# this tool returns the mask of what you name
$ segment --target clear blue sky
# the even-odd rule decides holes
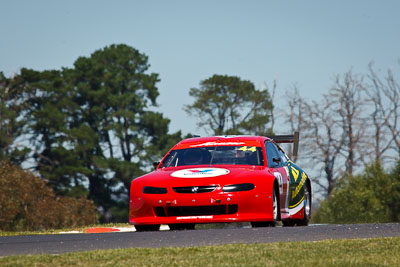
[[[385,69],[396,66],[400,56],[400,1],[369,1],[365,0],[351,1],[238,1],[231,0],[173,1],[59,1],[55,0],[35,1],[2,0],[0,7],[0,70],[8,76],[18,72],[22,66],[39,70],[70,67],[79,56],[88,56],[96,50],[115,43],[122,43],[132,46],[149,56],[150,71],[160,74],[161,81],[158,85],[160,93],[159,102],[161,111],[171,120],[171,130],[204,134],[202,130],[196,129],[195,118],[188,117],[182,109],[183,105],[192,103],[193,99],[188,94],[190,88],[198,86],[199,82],[215,74],[235,75],[252,81],[259,88],[277,78],[280,97],[294,82],[298,85],[302,95],[316,99],[329,89],[333,75],[343,73],[352,68],[354,72],[366,72],[368,63],[374,61],[377,68]],[[281,96],[278,104],[284,104]]]

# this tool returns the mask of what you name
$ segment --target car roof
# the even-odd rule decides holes
[[[216,146],[256,146],[260,147],[263,146],[266,140],[271,140],[270,138],[261,136],[257,136],[235,135],[225,135],[223,136],[197,137],[193,138],[188,138],[183,140],[176,145],[173,149],[179,149],[199,147]]]

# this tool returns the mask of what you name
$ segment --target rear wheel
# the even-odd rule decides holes
[[[300,226],[307,226],[309,222],[311,215],[311,195],[309,185],[306,185],[304,188],[304,218],[298,221],[297,225]]]
[[[137,232],[152,231],[158,231],[160,227],[160,225],[135,225],[135,228]]]
[[[273,221],[267,222],[251,222],[252,227],[265,227],[269,226],[273,227],[276,226],[276,222],[278,218],[278,202],[276,193],[274,187],[272,197],[273,203],[272,201],[273,215]]]
[[[195,228],[195,224],[191,223],[185,223],[183,224],[170,224],[168,225],[171,231],[172,230],[194,230]]]

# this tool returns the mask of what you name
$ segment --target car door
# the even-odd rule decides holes
[[[266,150],[267,162],[269,168],[271,169],[279,184],[279,196],[280,210],[281,214],[284,213],[288,213],[288,195],[289,189],[290,177],[287,170],[287,165],[288,163],[286,158],[279,150],[275,144],[271,141],[267,141],[265,145]]]

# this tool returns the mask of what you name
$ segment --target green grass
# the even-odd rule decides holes
[[[0,266],[97,266],[203,266],[288,266],[292,267],[299,266],[400,266],[400,238],[390,238],[361,239],[351,240],[329,240],[314,242],[289,242],[258,244],[238,244],[215,246],[172,248],[159,248],[155,249],[147,248],[118,249],[110,250],[101,250],[54,255],[11,256],[0,258]]]

